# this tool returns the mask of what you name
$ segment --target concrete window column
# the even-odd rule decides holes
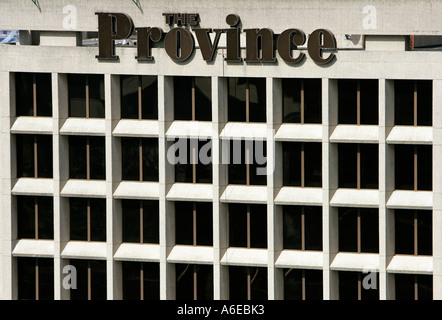
[[[338,209],[330,206],[330,201],[338,185],[338,149],[336,144],[331,144],[329,138],[338,122],[338,91],[337,80],[322,79],[322,122],[323,126],[322,145],[322,175],[323,179],[322,183],[323,189],[323,259],[324,263],[323,268],[323,296],[324,300],[336,300],[339,296],[338,272],[330,270],[330,265],[338,251]]]

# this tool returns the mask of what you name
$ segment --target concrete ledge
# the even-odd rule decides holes
[[[176,183],[172,185],[172,186],[169,192],[167,193],[166,198],[168,200],[175,200],[196,201],[213,201],[213,188],[212,184],[202,184],[180,183]]]
[[[54,257],[54,240],[41,240],[21,239],[23,240],[18,240],[12,252],[12,256],[33,257]]]
[[[330,202],[331,206],[354,207],[360,207],[375,208],[379,206],[379,190],[350,189],[337,189]]]
[[[14,122],[11,128],[11,133],[18,133],[39,134],[53,134],[53,119],[50,117],[18,117]]]
[[[118,199],[159,199],[159,182],[147,182],[125,181],[121,181],[114,193],[114,197]]]
[[[107,242],[97,242],[75,241],[71,241],[67,243],[67,244],[61,254],[61,257],[65,259],[71,258],[75,259],[76,258],[82,259],[86,258],[97,259],[106,259],[107,255]]]
[[[276,196],[275,200],[275,204],[283,205],[286,204],[311,205],[311,204],[318,205],[322,205],[322,198],[323,192],[321,188],[308,188],[286,187],[282,187]]]
[[[353,271],[374,270],[372,269],[379,270],[379,255],[371,253],[337,253],[330,266],[332,270]]]
[[[396,144],[408,144],[412,143],[425,144],[432,144],[433,140],[433,128],[430,126],[426,127],[402,126],[394,126],[386,139],[387,143]]]
[[[394,209],[421,209],[425,210],[427,209],[431,210],[433,207],[433,193],[430,191],[413,191],[397,190],[392,193],[387,202],[387,208]]]
[[[221,259],[221,264],[225,265],[248,266],[259,266],[266,267],[268,262],[268,253],[267,249],[257,249],[235,248],[228,248],[225,253]]]
[[[92,198],[96,197],[101,198],[106,198],[106,181],[82,180],[71,180],[73,179],[67,181],[65,185],[62,189],[60,195],[66,197],[83,197]]]
[[[387,271],[393,273],[402,273],[425,274],[432,274],[433,270],[433,256],[423,256],[401,255],[395,255],[390,262],[387,267]]]
[[[225,139],[240,139],[253,140],[257,139],[264,140],[267,138],[267,123],[243,123],[227,122],[220,135],[220,138]]]
[[[275,135],[275,141],[301,141],[322,142],[322,132],[323,128],[321,124],[282,124],[276,132]]]
[[[338,125],[331,134],[330,139],[331,142],[335,142],[368,143],[379,143],[379,127],[375,125]]]
[[[115,136],[128,137],[133,136],[140,137],[158,137],[159,131],[159,122],[154,120],[129,120],[120,120],[116,126],[113,131],[113,135]]]
[[[173,263],[194,263],[196,262],[204,264],[213,264],[213,247],[196,246],[175,245],[172,249],[167,258],[167,261]]]
[[[323,251],[311,251],[289,250],[282,250],[275,263],[275,267],[282,268],[297,268],[318,269],[323,270]]]
[[[53,179],[25,178],[20,178],[14,183],[12,190],[12,195],[23,195],[44,196],[53,196]]]
[[[225,190],[222,194],[220,200],[221,202],[240,203],[267,203],[267,186],[254,186],[232,185],[228,185]]]
[[[190,138],[212,138],[212,130],[213,126],[212,122],[208,121],[191,121],[193,122],[187,121],[173,121],[166,133],[166,137],[169,138],[185,137]]]
[[[114,256],[114,260],[136,261],[145,262],[158,262],[160,259],[160,246],[156,244],[148,244],[126,243],[122,243],[118,248]]]
[[[84,135],[101,136],[105,136],[105,119],[97,119],[75,118],[68,118],[62,126],[60,130],[60,134],[71,135]]]

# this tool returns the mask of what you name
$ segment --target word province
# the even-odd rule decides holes
[[[135,58],[139,61],[154,61],[151,50],[155,42],[157,47],[163,47],[170,58],[176,62],[183,62],[191,58],[195,50],[195,36],[203,59],[207,62],[213,61],[217,52],[221,36],[225,33],[226,41],[226,48],[225,61],[229,63],[237,63],[242,62],[240,41],[241,29],[240,17],[235,14],[229,14],[226,18],[226,23],[231,27],[226,29],[192,28],[199,24],[199,14],[176,14],[168,13],[164,14],[167,24],[171,25],[171,30],[167,33],[158,27],[143,27],[135,28],[131,17],[124,13],[111,13],[97,12],[99,37],[99,55],[95,56],[100,60],[118,60],[119,58],[115,53],[115,41],[128,39],[136,29],[137,39],[137,54]],[[327,64],[335,58],[336,40],[333,33],[325,29],[318,29],[313,31],[307,40],[306,34],[301,30],[293,28],[285,30],[278,35],[268,28],[251,28],[244,30],[246,40],[246,54],[244,61],[248,63],[273,63],[277,61],[275,52],[278,51],[279,57],[288,64],[297,64],[304,59],[305,53],[296,50],[307,43],[308,56],[317,64]],[[177,27],[172,27],[175,23]]]

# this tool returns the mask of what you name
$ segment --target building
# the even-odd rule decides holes
[[[20,30],[19,44],[0,44],[1,168],[0,299],[442,299],[442,82],[441,51],[436,47],[410,50],[409,37],[442,35],[441,1],[407,0],[393,6],[386,1],[374,0],[368,7],[365,1],[196,1],[108,0],[105,6],[87,0],[53,1],[3,0],[0,7],[9,13],[0,20],[0,30]],[[173,163],[174,145],[190,152],[180,155],[185,163]],[[198,153],[200,161],[206,154],[211,161],[192,163]],[[101,37],[100,47],[85,38]],[[69,288],[75,273],[77,289]],[[265,146],[262,156],[253,151]],[[210,44],[219,39],[217,50]]]

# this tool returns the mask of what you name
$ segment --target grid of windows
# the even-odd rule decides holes
[[[57,119],[59,125],[52,134],[15,129],[10,133],[12,165],[11,176],[18,181],[11,194],[13,221],[18,225],[12,236],[16,241],[54,241],[60,239],[68,244],[60,253],[63,264],[71,264],[77,268],[78,289],[70,289],[69,295],[59,294],[64,299],[105,299],[110,296],[120,299],[289,299],[380,299],[378,268],[372,280],[378,286],[364,290],[365,275],[360,265],[344,267],[339,257],[354,254],[374,262],[386,248],[393,249],[394,258],[403,254],[421,260],[433,256],[433,210],[420,197],[433,190],[433,141],[401,141],[354,137],[349,124],[386,127],[382,116],[386,113],[394,125],[385,132],[410,125],[417,130],[432,125],[432,81],[420,81],[348,79],[293,79],[104,75],[53,75],[67,80],[67,87],[54,95],[64,95],[67,119]],[[60,274],[54,274],[54,261],[43,252],[13,254],[19,276],[25,274],[14,289],[20,299],[53,299],[54,281],[60,279]],[[53,106],[50,97],[53,84],[46,74],[15,74],[16,116],[51,117],[47,109],[63,108],[63,104]],[[386,265],[390,298],[421,299],[432,297],[432,275],[421,275],[422,270],[389,269]],[[178,122],[205,121],[216,127],[211,137],[199,132],[191,136],[182,128],[178,139],[167,131],[174,120]],[[280,128],[323,123],[326,112],[337,121],[319,135],[309,132],[303,138]],[[418,203],[406,209],[392,196],[383,203],[364,198],[365,192],[379,191],[413,197]],[[183,140],[187,152],[182,163],[168,163],[169,146]],[[63,126],[73,118],[82,118],[85,124],[109,121],[105,129],[80,127],[64,131]],[[105,96],[118,101],[117,112],[105,112]],[[350,127],[346,137],[333,140],[334,127]],[[275,130],[259,140],[251,139],[264,125]],[[133,123],[133,128],[119,128],[126,119],[151,121]],[[44,182],[54,176],[57,188],[45,190]],[[98,257],[94,256],[99,245],[113,247]],[[403,107],[413,109],[412,122],[401,113]],[[388,91],[389,101],[379,101],[380,92]],[[387,243],[383,240],[386,230],[394,230]],[[141,123],[155,128],[144,131],[136,125]],[[227,123],[242,130],[227,132]],[[105,83],[115,92],[105,95]],[[211,100],[218,95],[218,106]],[[257,260],[249,263],[246,256]],[[166,92],[159,100],[158,92]]]

